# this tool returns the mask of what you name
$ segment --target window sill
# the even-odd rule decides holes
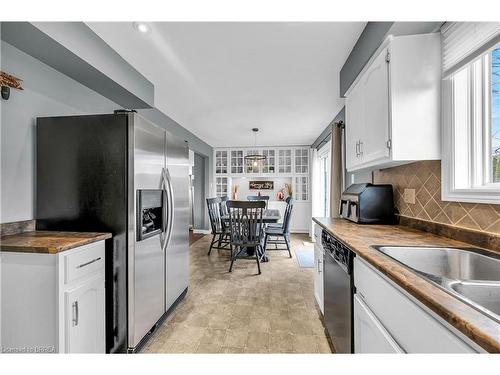
[[[464,202],[471,203],[500,204],[500,190],[496,188],[486,188],[464,189],[456,189],[452,191],[446,191],[443,187],[441,194],[441,199],[445,201]]]

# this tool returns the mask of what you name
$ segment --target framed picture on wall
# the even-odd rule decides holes
[[[252,190],[273,190],[274,188],[274,181],[249,181],[249,189]]]

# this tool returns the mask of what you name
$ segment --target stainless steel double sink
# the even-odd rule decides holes
[[[424,247],[412,246],[371,246],[382,253],[397,261],[414,272],[433,283],[453,296],[467,303],[500,324],[500,255],[473,248]]]

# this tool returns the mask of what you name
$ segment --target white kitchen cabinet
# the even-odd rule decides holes
[[[228,177],[216,177],[216,196],[219,197],[229,196],[230,186],[230,181]]]
[[[103,240],[54,254],[42,253],[2,252],[1,292],[2,296],[1,325],[1,345],[4,350],[17,350],[33,352],[84,353],[105,353],[105,244]]]
[[[231,150],[230,153],[230,163],[231,167],[230,172],[232,174],[243,174],[244,172],[244,151],[242,150]]]
[[[314,279],[314,293],[316,301],[320,309],[321,313],[325,314],[324,313],[324,281],[323,274],[324,268],[323,259],[324,253],[321,241],[321,234],[322,230],[320,226],[316,225],[315,227],[314,240],[315,240],[314,247],[314,260],[315,264]]]
[[[477,345],[435,314],[422,304],[359,257],[354,258],[354,281],[358,305],[355,311],[354,328],[355,335],[359,335],[361,342],[357,346],[355,340],[355,350],[382,353],[387,352],[392,345],[394,350],[399,349],[407,353],[473,353],[482,351]]]
[[[308,174],[309,172],[309,153],[310,149],[306,148],[295,148],[294,151],[295,159],[294,157],[295,174]]]
[[[263,162],[262,171],[263,173],[268,174],[274,174],[276,170],[276,151],[273,149],[264,149],[263,151],[262,149],[262,153],[266,158],[267,159]]]
[[[290,149],[278,149],[278,173],[283,174],[291,174],[292,172],[292,150]]]
[[[418,160],[429,160],[440,159],[440,94],[441,70],[440,37],[438,33],[391,37],[390,35],[378,49],[346,93],[346,165],[348,172],[374,167],[382,168],[412,162]]]
[[[385,329],[368,307],[357,295],[354,295],[353,303],[354,339],[355,353],[359,354],[370,353],[404,353],[404,352]]]
[[[103,344],[105,340],[104,333],[104,319],[100,318],[105,315],[104,296],[104,289],[100,277],[95,277],[65,292],[65,305],[66,353],[98,353],[103,352]]]
[[[229,154],[228,150],[222,149],[220,150],[216,150],[214,159],[215,165],[215,173],[218,174],[227,174],[229,170]]]

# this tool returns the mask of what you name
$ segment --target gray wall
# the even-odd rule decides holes
[[[47,116],[110,113],[121,106],[7,43],[1,41],[1,69],[23,80],[24,91],[12,90],[9,101],[0,100],[1,173],[0,178],[0,223],[34,219],[35,154],[35,119],[39,116]],[[207,144],[158,110],[154,109],[138,110],[140,114],[189,142],[190,149],[206,157],[205,174],[205,192],[209,192],[213,178],[212,147]]]
[[[2,22],[2,39],[6,42],[106,97],[125,108],[152,108],[154,103],[154,87],[151,83],[99,37],[86,25],[82,22],[40,22],[36,23],[22,22]]]
[[[376,50],[384,39],[394,23],[392,22],[368,22],[352,50],[340,72],[340,97],[344,97],[346,92],[372,55]]]
[[[35,119],[39,116],[68,115],[98,113],[109,113],[118,108],[118,105],[77,82],[6,43],[1,41],[1,70],[23,79],[23,91],[11,90],[11,95],[8,101],[1,99],[1,122],[0,126],[1,148],[1,176],[0,187],[1,193],[0,222],[7,222],[34,219],[35,153]]]
[[[193,173],[194,177],[194,221],[193,229],[206,229],[205,220],[205,202],[206,197],[205,190],[205,162],[206,158],[196,153],[195,152],[194,159]]]

